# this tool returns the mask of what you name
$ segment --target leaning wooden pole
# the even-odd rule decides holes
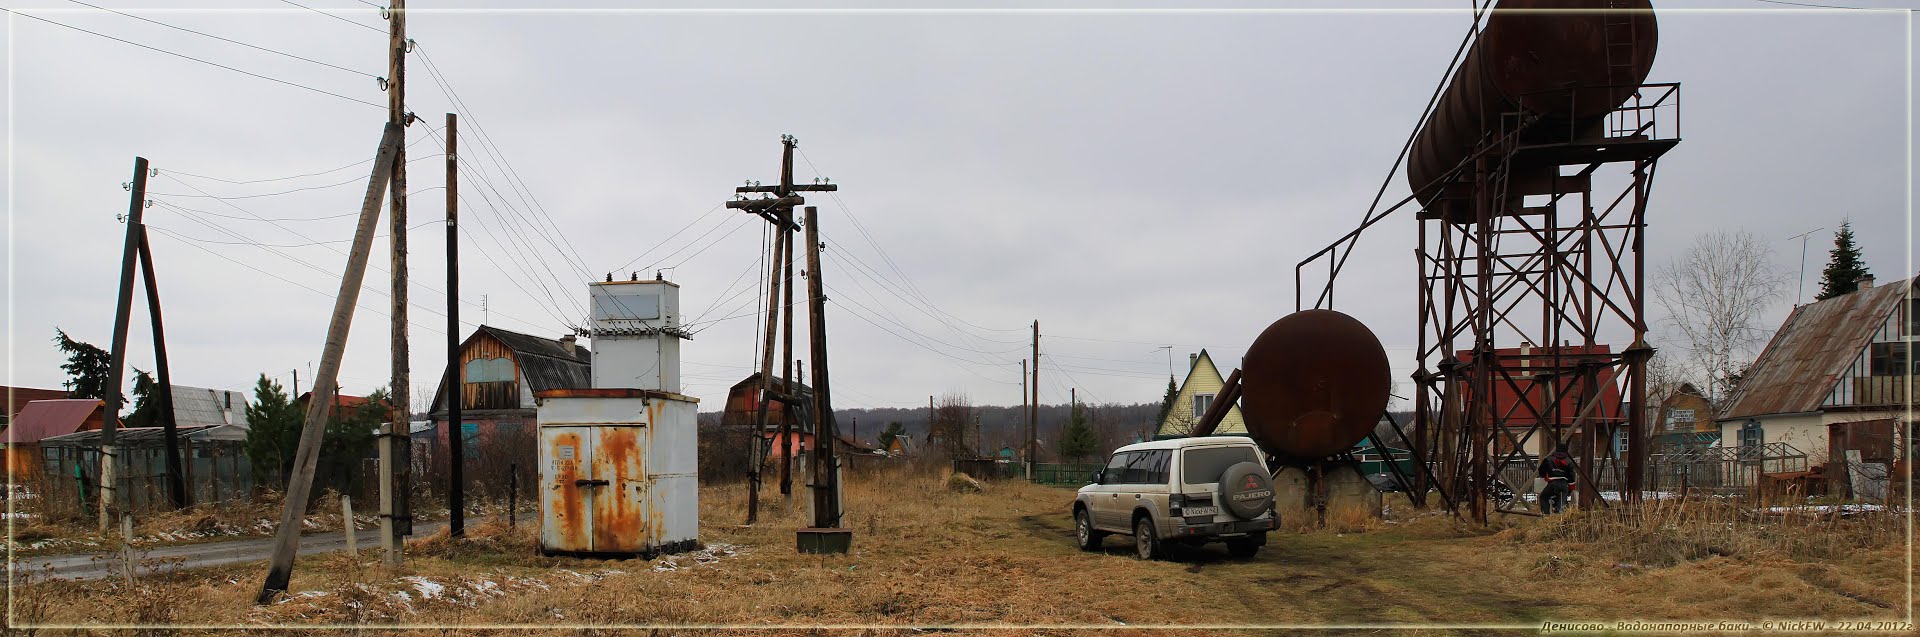
[[[764,447],[768,413],[772,387],[774,357],[779,315],[779,297],[781,289],[780,262],[784,253],[784,244],[776,238],[772,247],[773,251],[772,260],[768,262],[768,278],[769,282],[764,340],[760,370],[761,380],[753,433],[750,439],[749,459],[752,465],[749,470],[749,498],[746,524],[752,525],[757,522],[759,494],[765,462],[761,452]],[[791,387],[782,386],[781,393],[792,393]],[[788,444],[783,440],[782,445]]]
[[[269,570],[255,603],[266,604],[287,590],[298,545],[304,512],[307,505],[326,423],[338,393],[337,379],[354,310],[363,283],[369,254],[380,216],[381,201],[387,190],[396,154],[403,138],[403,129],[400,124],[390,122],[384,127],[344,274],[340,286],[300,437],[277,531]]]
[[[164,465],[168,478],[170,499],[175,509],[183,508],[191,504],[191,496],[183,469],[168,357],[166,347],[163,318],[155,271],[152,263],[151,244],[143,223],[138,226],[139,242],[139,263],[142,273],[148,305],[155,351],[159,416],[163,431],[165,458]]]

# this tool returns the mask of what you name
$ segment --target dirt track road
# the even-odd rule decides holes
[[[274,539],[267,537],[157,547],[138,551],[136,557],[141,562],[136,575],[162,570],[202,568],[269,559]],[[117,552],[91,552],[87,553],[19,557],[11,565],[14,573],[34,581],[56,578],[67,580],[91,580],[116,574],[121,566]],[[345,550],[346,544],[344,532],[302,534],[299,549],[301,556]],[[369,529],[356,532],[357,548],[362,551],[377,550],[379,544],[378,529]],[[436,533],[446,522],[416,522],[413,538]]]

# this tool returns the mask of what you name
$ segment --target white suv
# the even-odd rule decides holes
[[[1265,543],[1267,531],[1277,528],[1273,485],[1260,449],[1252,439],[1240,436],[1208,436],[1137,443],[1116,449],[1105,469],[1092,477],[1093,484],[1080,488],[1073,506],[1078,543],[1082,550],[1097,551],[1108,533],[1132,535],[1140,559],[1164,559],[1169,542],[1196,545],[1224,541],[1231,555],[1241,558],[1252,558]]]

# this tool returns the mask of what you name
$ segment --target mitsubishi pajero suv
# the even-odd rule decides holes
[[[1104,470],[1092,476],[1093,484],[1080,488],[1072,508],[1080,549],[1095,552],[1107,534],[1131,535],[1139,559],[1163,559],[1170,543],[1197,545],[1223,541],[1232,556],[1251,559],[1266,542],[1267,532],[1278,527],[1274,509],[1275,493],[1261,450],[1251,438],[1240,436],[1209,436],[1135,443],[1116,450]]]

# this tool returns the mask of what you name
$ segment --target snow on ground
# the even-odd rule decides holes
[[[1838,511],[1843,514],[1877,512],[1886,510],[1885,506],[1872,504],[1841,504],[1839,505],[1814,505],[1778,506],[1766,508],[1766,512],[1772,514],[1800,513],[1819,514],[1826,514]]]
[[[410,583],[416,592],[420,594],[421,598],[429,600],[441,596],[446,590],[445,586],[422,576],[407,576],[399,579]]]

